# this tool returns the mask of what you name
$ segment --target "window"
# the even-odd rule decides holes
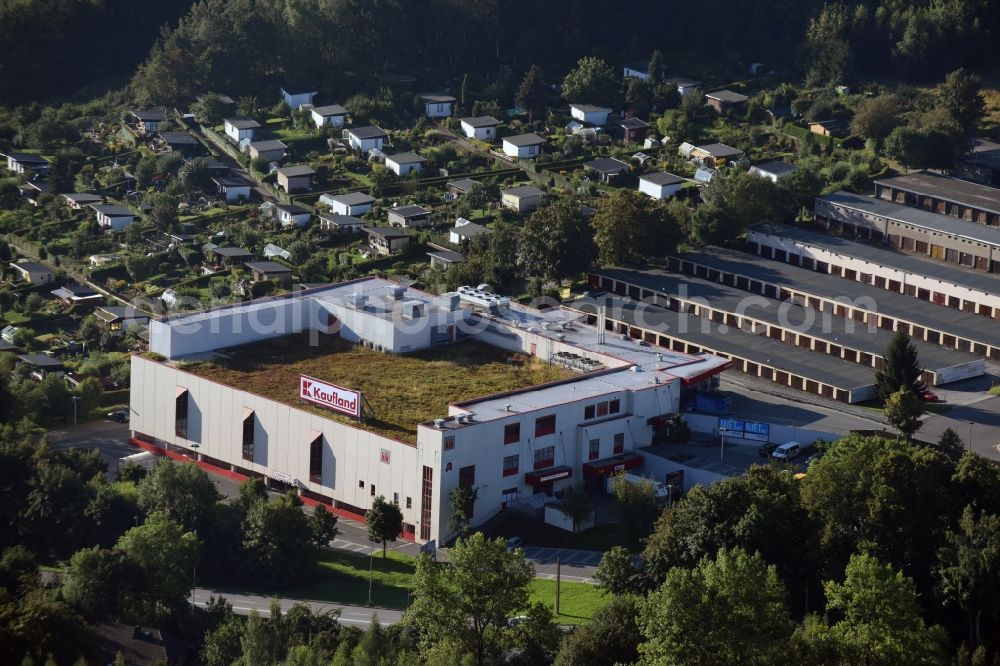
[[[534,465],[533,464],[534,470],[544,469],[553,466],[554,462],[554,456],[555,446],[549,446],[538,449],[534,453],[533,459]]]
[[[412,498],[408,496],[406,498],[406,508],[411,510],[412,506]]]
[[[322,463],[323,451],[322,442],[323,438],[321,434],[314,438],[310,444],[309,473],[309,481],[315,483],[322,483]]]
[[[609,413],[615,414],[620,412],[620,399],[614,399],[609,402]]]
[[[459,474],[459,487],[470,487],[474,485],[475,481],[475,465],[460,467]]]
[[[502,490],[502,508],[505,509],[511,506],[516,502],[517,498],[517,490],[519,490],[515,487]]]
[[[187,439],[188,411],[188,402],[189,394],[187,390],[178,388],[178,393],[175,400],[175,436]]]
[[[420,539],[425,540],[430,539],[432,523],[431,524],[432,506],[433,482],[433,468],[423,465],[421,505],[421,512]]]
[[[556,426],[556,417],[555,414],[537,418],[535,426],[535,437],[539,437],[552,434],[555,432]]]
[[[509,444],[518,443],[520,440],[520,423],[511,423],[504,426],[504,445]]]
[[[595,460],[599,457],[600,443],[600,439],[590,439],[589,442],[589,447],[588,460]]]
[[[254,461],[254,440],[255,422],[253,410],[246,410],[247,412],[243,420],[242,433],[242,456],[243,460]]]
[[[617,433],[614,435],[613,446],[613,453],[616,455],[620,454],[624,452],[625,438],[625,433]]]
[[[376,492],[375,490],[375,486],[376,485],[372,484],[370,486],[370,495],[371,497],[375,497]]]
[[[503,458],[503,476],[510,476],[518,474],[519,462],[519,457],[516,453],[515,455],[507,456]]]
[[[595,405],[586,405],[585,408],[584,419],[589,420],[595,418]]]
[[[453,450],[455,447],[455,436],[446,436],[443,440],[443,446],[444,450]]]
[[[397,493],[393,493],[393,503],[397,505],[398,507],[399,501],[399,494]]]
[[[608,402],[601,402],[597,404],[597,417],[604,417],[608,415]]]
[[[359,489],[364,489],[365,487],[365,483],[363,480],[359,480]]]

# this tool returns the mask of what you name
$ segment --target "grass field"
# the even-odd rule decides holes
[[[330,411],[306,406],[298,397],[299,376],[303,374],[362,392],[374,411],[374,417],[366,419],[364,427],[389,437],[415,443],[418,423],[447,415],[450,403],[570,377],[574,374],[525,355],[511,353],[489,345],[467,341],[398,356],[368,350],[338,338],[324,337],[317,346],[309,346],[306,337],[296,335],[232,349],[232,359],[191,364],[185,368],[198,375],[302,408],[313,409],[327,417],[347,419]]]
[[[309,584],[281,590],[275,593],[285,597],[365,606],[368,602],[369,556],[325,551],[318,551],[317,569]],[[379,548],[372,559],[372,606],[404,610],[408,605],[416,563],[414,558],[390,551],[384,560]],[[560,613],[555,620],[562,624],[584,624],[590,622],[595,612],[608,601],[596,586],[582,583],[562,582],[560,588]],[[540,601],[554,608],[555,581],[535,579],[530,587],[530,602]]]

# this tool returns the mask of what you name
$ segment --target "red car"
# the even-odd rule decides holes
[[[921,400],[928,402],[938,402],[939,400],[938,396],[930,390],[924,390],[919,393]]]

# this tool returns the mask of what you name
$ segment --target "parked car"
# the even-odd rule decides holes
[[[775,449],[779,446],[777,442],[773,443],[769,442],[764,444],[762,444],[758,449],[758,455],[764,458],[769,458]]]
[[[802,450],[802,446],[801,443],[794,441],[789,441],[775,448],[771,455],[775,459],[786,461],[792,460],[799,456]]]
[[[507,539],[507,550],[512,551],[518,548],[523,548],[523,538],[519,536],[514,536]]]
[[[122,410],[116,410],[108,413],[107,418],[113,421],[120,423],[128,423],[130,416],[128,410],[120,409]]]
[[[920,392],[919,396],[923,401],[928,402],[938,402],[939,398],[936,394],[929,390],[926,389]]]

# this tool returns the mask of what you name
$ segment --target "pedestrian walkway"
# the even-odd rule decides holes
[[[540,564],[554,564],[558,561],[564,565],[589,566],[596,566],[600,563],[603,553],[595,551],[560,548],[525,547],[524,551],[527,559]]]

